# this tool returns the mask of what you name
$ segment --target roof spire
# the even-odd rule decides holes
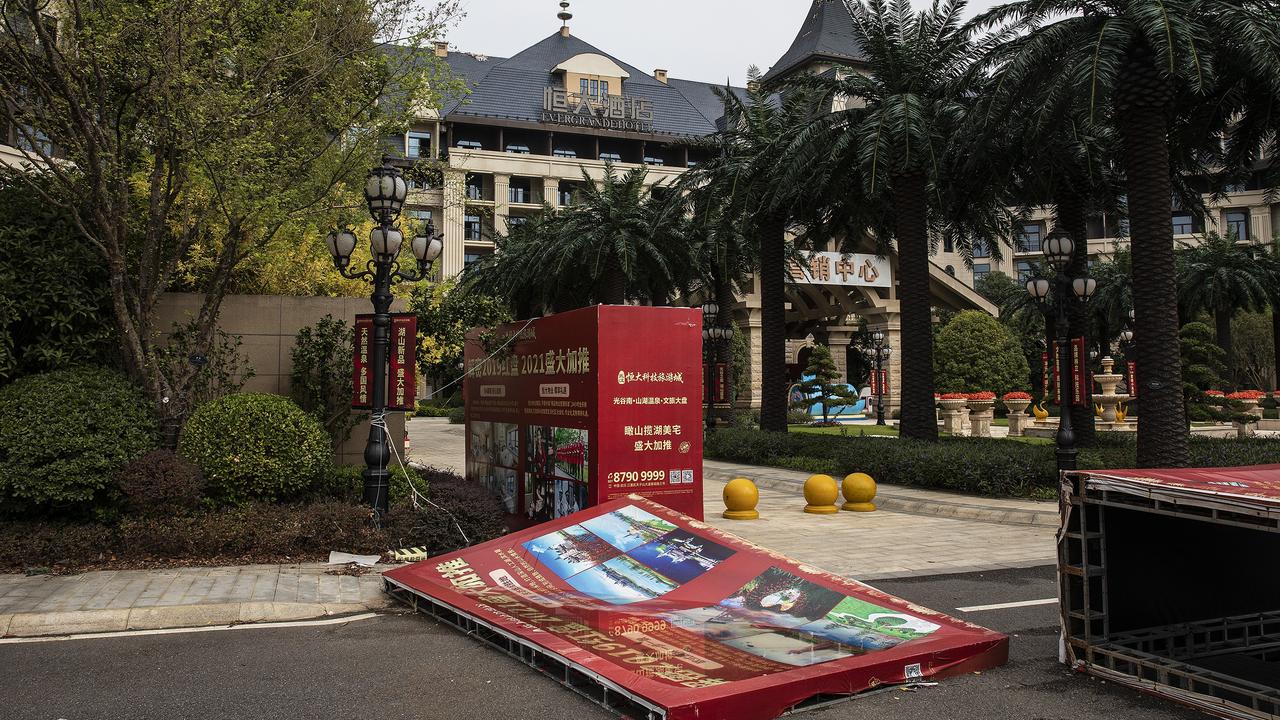
[[[562,0],[559,4],[561,10],[556,17],[562,21],[562,26],[560,30],[560,34],[565,37],[569,36],[568,20],[572,19],[573,15],[568,11],[570,4],[567,0]]]

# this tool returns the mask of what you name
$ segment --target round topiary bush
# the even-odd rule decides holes
[[[144,454],[125,465],[118,473],[118,483],[131,512],[142,515],[164,515],[196,509],[203,495],[204,479],[197,467],[171,450],[157,449]]]
[[[114,475],[123,465],[156,445],[155,422],[143,395],[123,375],[103,368],[78,368],[25,377],[0,390],[0,507],[7,514],[81,513],[110,503],[114,498]]]
[[[228,396],[199,406],[184,428],[179,443],[179,453],[195,464],[204,473],[207,496],[223,503],[240,504],[250,499],[273,500],[287,497],[324,479],[331,465],[332,451],[329,436],[320,423],[287,398],[275,395],[247,393]]]
[[[978,311],[963,311],[954,316],[938,333],[933,352],[934,361],[935,387],[944,392],[967,392],[990,391],[1000,396],[1010,391],[1025,389],[1029,374],[1028,364],[1019,344],[1012,334],[993,317]]]

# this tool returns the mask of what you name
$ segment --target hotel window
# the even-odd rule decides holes
[[[1017,235],[1017,247],[1020,252],[1040,252],[1042,248],[1042,229],[1040,223],[1032,223],[1023,225],[1021,232]]]
[[[595,97],[599,97],[599,92],[598,81],[594,79],[590,81],[590,92],[591,96]]]
[[[431,154],[431,133],[425,132],[412,131],[408,133],[408,145],[406,154],[408,158],[428,158]]]
[[[1250,239],[1249,226],[1249,212],[1246,210],[1228,210],[1225,214],[1225,221],[1228,237],[1238,241],[1246,241]]]
[[[943,238],[943,252],[950,253],[954,252],[954,246],[953,239],[948,235]]]
[[[471,140],[458,140],[456,143],[456,147],[460,148],[476,150],[482,150],[482,145],[480,142]]]
[[[524,224],[528,221],[528,218],[524,216],[512,216],[508,218],[508,228],[514,228]]]
[[[464,267],[469,265],[482,258],[492,254],[491,250],[487,249],[469,248],[464,251]]]
[[[1196,225],[1194,216],[1191,213],[1179,212],[1173,214],[1172,218],[1173,230],[1174,234],[1190,234],[1196,232]]]
[[[583,77],[580,81],[580,95],[585,96],[589,95],[589,80]]]
[[[599,160],[606,161],[616,162],[620,162],[621,158],[620,154],[611,152],[602,152],[599,156]]]
[[[1033,268],[1031,263],[1027,261],[1017,261],[1016,266],[1017,277],[1019,283],[1024,283],[1033,276]]]
[[[609,85],[608,81],[600,81],[600,97],[608,96],[609,92]]]
[[[991,256],[991,253],[989,245],[987,241],[983,239],[974,239],[971,244],[972,256],[974,258],[987,258]]]
[[[507,153],[522,154],[530,154],[530,148],[526,145],[508,144],[505,149]]]
[[[576,158],[577,154],[574,149],[557,148],[553,150],[553,154],[555,157]]]
[[[478,241],[483,239],[481,227],[481,218],[477,215],[466,215],[464,218],[464,239],[471,241]]]
[[[26,124],[14,129],[15,141],[14,146],[27,152],[34,153],[40,152],[46,155],[53,155],[52,144],[45,133]]]
[[[410,209],[406,211],[407,217],[414,221],[424,224],[432,220],[432,211],[425,209]]]
[[[665,160],[659,157],[645,156],[644,159],[644,164],[648,165],[659,166],[665,166]]]
[[[989,263],[973,264],[973,279],[975,284],[990,273],[991,267]]]
[[[944,271],[952,277],[955,277],[955,268],[951,265],[947,265]]]

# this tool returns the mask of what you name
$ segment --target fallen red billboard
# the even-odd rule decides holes
[[[700,519],[702,511],[701,354],[701,313],[698,309],[667,307],[595,306],[468,333],[466,348],[466,478],[486,486],[505,503],[511,525],[542,522],[635,492]]]
[[[803,565],[634,494],[467,549],[386,572],[388,592],[488,640],[588,697],[584,687],[603,689],[603,703],[617,709],[617,699],[625,697],[634,711],[671,720],[768,720],[812,698],[848,695],[882,686],[977,671],[1005,663],[1008,647],[1006,636],[922,608],[859,583]]]

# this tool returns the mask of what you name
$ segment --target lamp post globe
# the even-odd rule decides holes
[[[423,234],[415,235],[409,244],[417,267],[411,271],[402,270],[399,260],[405,237],[395,224],[407,198],[408,186],[399,169],[384,162],[382,166],[372,168],[366,179],[364,194],[368,210],[376,225],[370,233],[371,258],[364,270],[354,271],[349,268],[351,255],[356,244],[355,235],[347,228],[336,229],[327,235],[326,242],[336,268],[343,277],[368,281],[372,286],[373,334],[370,352],[371,387],[370,398],[371,414],[369,434],[364,452],[365,468],[362,475],[364,481],[363,502],[372,508],[374,524],[379,526],[388,509],[390,433],[386,425],[388,361],[390,349],[390,309],[393,299],[390,287],[401,282],[417,282],[426,278],[443,248],[443,239],[429,222]]]

